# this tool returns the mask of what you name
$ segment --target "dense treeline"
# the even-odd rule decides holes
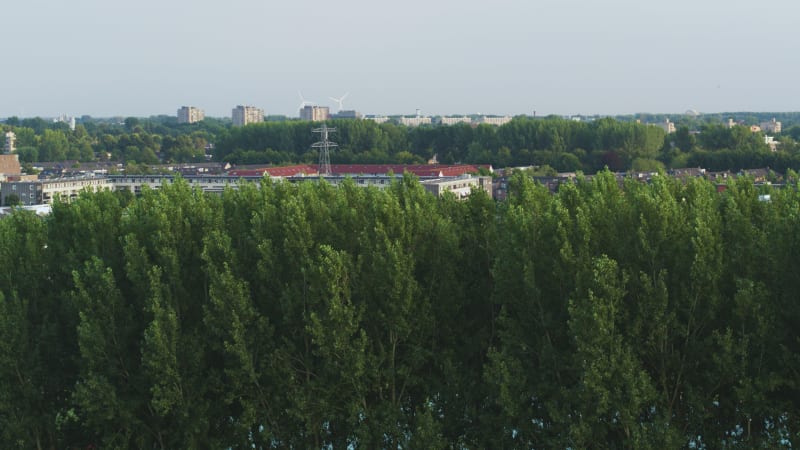
[[[131,117],[122,122],[94,121],[88,120],[79,124],[72,131],[66,123],[51,123],[39,118],[24,119],[8,118],[3,129],[16,133],[17,153],[21,162],[26,163],[69,160],[82,162],[113,161],[150,164],[205,161],[206,148],[225,127],[220,121],[213,119],[194,124],[177,124],[175,120],[141,120]]]
[[[556,117],[540,118],[518,117],[502,127],[468,125],[407,127],[391,123],[378,124],[368,120],[332,120],[327,124],[337,129],[332,139],[340,145],[331,156],[333,163],[424,163],[435,156],[442,163],[487,163],[497,167],[547,165],[559,171],[578,171],[593,173],[606,167],[618,171],[700,166],[715,171],[768,167],[782,174],[789,169],[800,170],[800,127],[789,127],[776,137],[777,151],[772,152],[762,132],[753,133],[745,126],[726,127],[715,116],[680,121],[677,133],[667,134],[659,127],[622,119],[602,118],[591,121],[574,121]],[[319,136],[311,132],[318,124],[295,120],[273,121],[237,128],[224,121],[209,119],[193,124],[178,124],[174,118],[160,117],[148,119],[128,118],[120,122],[85,121],[72,131],[63,123],[48,123],[41,119],[8,119],[3,129],[17,133],[17,151],[22,162],[77,160],[83,162],[111,160],[134,165],[204,161],[207,156],[236,164],[273,164],[316,163],[318,155],[311,146]],[[643,116],[647,120],[658,120],[657,116]]]
[[[781,173],[800,169],[800,128],[791,128],[777,138],[778,150],[772,152],[762,132],[751,132],[748,127],[706,123],[700,124],[695,131],[682,126],[674,133],[667,135],[661,127],[633,122],[604,118],[590,122],[579,122],[557,118],[538,119],[518,117],[501,127],[485,125],[474,127],[464,124],[448,126],[410,128],[389,123],[379,124],[369,121],[337,120],[330,123],[339,130],[334,137],[340,148],[330,156],[333,163],[422,163],[435,156],[442,163],[489,163],[496,167],[547,165],[559,171],[580,171],[594,173],[606,167],[616,171],[638,170],[653,171],[662,168],[702,167],[715,171],[768,167]],[[230,129],[218,138],[215,153],[216,159],[239,163],[268,163],[314,162],[318,155],[310,147],[315,140],[311,130],[315,125],[305,122],[275,122]]]
[[[465,201],[430,196],[410,177],[383,191],[347,183],[337,189],[323,183],[243,185],[220,196],[205,195],[180,182],[135,198],[121,193],[85,194],[71,204],[56,204],[46,219],[18,212],[0,222],[0,438],[10,448],[562,448],[787,447],[799,437],[798,336],[800,277],[800,195],[795,189],[771,190],[771,202],[762,202],[753,183],[739,179],[721,194],[707,181],[693,180],[685,185],[663,176],[646,185],[628,179],[623,188],[605,171],[591,181],[565,185],[556,196],[519,173],[512,179],[510,200],[499,205],[478,192]]]
[[[664,144],[664,132],[661,128],[634,123],[605,119],[587,123],[554,118],[541,120],[517,118],[502,127],[483,125],[475,127],[466,124],[432,127],[405,127],[390,123],[378,124],[372,121],[334,120],[329,123],[337,129],[335,139],[340,148],[330,156],[334,163],[424,162],[436,156],[441,163],[490,163],[499,167],[530,165],[550,165],[561,171],[582,170],[593,172],[606,166],[623,171],[638,159],[655,160]],[[310,130],[315,126],[307,122],[278,122],[256,124],[241,128],[232,128],[218,140],[215,151],[216,159],[237,162],[265,161],[276,163],[295,161],[314,161],[318,156],[310,149],[315,137]]]

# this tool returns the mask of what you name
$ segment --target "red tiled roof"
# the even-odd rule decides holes
[[[402,165],[384,164],[331,164],[331,173],[339,175],[382,175],[388,173],[390,170],[396,173],[402,173]]]
[[[426,165],[380,164],[356,164],[352,165],[342,164],[331,165],[331,172],[338,175],[384,175],[391,171],[396,174],[400,174],[408,172],[420,177],[458,176],[468,173],[478,173],[478,167],[474,165],[442,165],[438,164]]]
[[[306,165],[294,165],[296,166],[275,167],[267,168],[266,173],[273,177],[288,177],[298,175],[315,175],[319,172],[316,168]]]
[[[384,175],[391,172],[399,175],[408,172],[419,177],[451,177],[463,175],[469,173],[477,173],[480,167],[490,168],[492,166],[427,164],[410,165],[396,164],[333,164],[330,171],[336,175]],[[262,176],[266,174],[272,177],[289,177],[297,175],[318,175],[317,169],[309,165],[296,165],[280,167],[268,167],[253,169],[233,170],[228,173],[232,176]]]
[[[266,169],[252,169],[248,170],[233,170],[228,172],[228,175],[233,176],[241,177],[250,176],[261,176],[265,173]]]
[[[266,174],[272,177],[289,177],[297,175],[315,175],[318,173],[316,169],[306,165],[293,165],[295,166],[269,167],[256,169],[238,170],[233,170],[229,172],[229,175],[234,176],[262,176]]]

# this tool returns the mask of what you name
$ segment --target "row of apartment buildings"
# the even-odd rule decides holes
[[[752,125],[748,127],[751,132],[760,132],[781,133],[782,129],[782,123],[774,118],[769,121],[762,122],[758,125]],[[735,122],[731,117],[727,123],[728,128],[732,128],[737,125],[744,126],[748,126],[741,122]]]
[[[347,179],[351,179],[356,185],[364,187],[370,186],[384,189],[405,172],[409,172],[418,176],[422,186],[434,195],[440,196],[449,191],[458,198],[465,198],[474,188],[492,194],[492,179],[488,176],[474,176],[470,174],[478,171],[476,166],[435,166],[426,169],[422,166],[376,165],[336,166],[336,175],[320,176],[313,167],[300,165],[287,167],[278,167],[232,171],[226,174],[181,176],[181,178],[192,186],[209,193],[220,193],[228,186],[235,188],[242,182],[258,182],[266,178],[286,181],[291,183],[324,181],[337,186]],[[44,179],[12,177],[0,182],[0,205],[5,206],[11,203],[23,205],[51,204],[57,197],[67,202],[75,198],[83,191],[126,190],[139,195],[145,187],[158,190],[163,184],[175,182],[176,175],[109,175]]]
[[[394,119],[387,116],[369,116],[364,118],[379,123],[386,123],[394,120],[401,125],[409,127],[413,127],[429,125],[447,125],[466,124],[474,126],[485,124],[495,126],[505,125],[512,120],[512,116],[480,116],[476,117],[464,116],[443,116],[439,117],[423,116],[404,116]]]
[[[264,120],[264,110],[255,107],[244,105],[237,105],[232,111],[232,122],[234,126],[244,126],[249,124],[263,122]],[[205,119],[205,114],[202,109],[192,106],[183,106],[177,110],[177,117],[178,123],[185,124],[189,124],[199,122]]]
[[[729,118],[726,124],[728,128],[732,128],[737,125],[741,126],[745,126],[749,128],[751,132],[758,132],[781,133],[782,129],[782,123],[774,118],[769,121],[761,122],[760,125],[752,125],[748,126],[743,123],[745,122],[736,122],[731,118]],[[668,134],[676,132],[676,127],[674,122],[671,122],[669,118],[667,118],[662,122],[658,122],[650,124],[660,127]],[[637,123],[641,123],[638,119]]]
[[[78,197],[82,191],[96,192],[102,190],[122,191],[126,190],[139,195],[143,189],[160,189],[161,185],[173,183],[177,177],[170,175],[111,175],[102,177],[68,178],[6,182],[0,183],[0,194],[2,205],[19,204],[24,206],[50,204],[57,198],[63,201],[70,201]],[[483,190],[491,196],[492,190],[492,178],[487,176],[462,176],[458,177],[428,178],[420,180],[421,185],[435,196],[443,196],[447,191],[459,198],[465,198],[474,190]],[[293,176],[280,179],[291,183],[323,181],[336,186],[349,179],[360,187],[375,187],[382,189],[389,187],[400,176],[384,175],[380,176],[325,176],[315,177]],[[229,186],[235,189],[241,182],[259,182],[265,177],[238,177],[228,176],[196,176],[182,177],[189,185],[208,193],[220,193]]]
[[[335,114],[330,114],[330,108],[326,106],[304,105],[299,112],[300,119],[310,121],[325,121],[332,118],[361,119],[362,115],[358,112],[353,110],[349,110],[341,111]],[[265,114],[263,109],[247,105],[237,105],[232,111],[231,116],[233,126],[240,127],[255,123],[259,123],[264,121]],[[178,123],[190,124],[204,120],[205,116],[204,111],[194,106],[183,106],[177,110]]]
[[[427,125],[453,125],[463,123],[475,126],[482,124],[501,126],[511,121],[512,116],[480,116],[476,117],[462,116],[447,116],[441,117],[419,116],[403,116],[394,119],[384,116],[372,116],[364,117],[356,110],[345,110],[332,114],[328,106],[304,105],[299,111],[299,116],[301,120],[320,122],[332,119],[360,119],[364,118],[379,123],[384,123],[393,120],[402,125],[412,127]],[[264,110],[253,106],[239,105],[232,109],[232,125],[238,127],[263,122],[265,115]],[[194,123],[204,120],[205,116],[203,110],[192,106],[182,106],[177,112],[178,123]]]

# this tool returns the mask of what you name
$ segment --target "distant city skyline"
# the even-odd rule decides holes
[[[342,0],[335,3],[306,0],[275,5],[257,0],[137,2],[31,0],[4,5],[0,36],[5,44],[0,89],[0,117],[129,116],[173,115],[180,105],[195,105],[211,117],[229,117],[235,105],[254,105],[269,115],[298,116],[299,90],[307,101],[339,110],[333,99],[349,93],[342,106],[365,114],[414,115],[418,108],[425,115],[491,114],[496,115],[617,115],[621,114],[744,111],[798,111],[800,63],[793,57],[800,48],[800,33],[794,24],[800,4],[787,0],[775,0],[766,7],[740,0],[674,1],[670,2],[555,0],[437,1],[408,0],[387,5],[361,0]]]
[[[431,124],[451,125],[462,122],[467,123],[483,123],[469,118],[496,119],[503,119],[509,121],[515,117],[547,118],[553,116],[577,120],[581,118],[590,119],[609,117],[666,116],[670,117],[675,116],[693,115],[698,116],[714,116],[722,114],[740,115],[745,114],[800,114],[800,111],[754,110],[724,111],[705,111],[687,110],[678,112],[672,111],[643,111],[627,113],[609,114],[604,113],[586,114],[579,113],[567,114],[546,113],[539,111],[533,111],[529,113],[509,114],[500,114],[481,112],[429,114],[420,112],[418,117],[435,120]],[[0,120],[6,120],[11,118],[26,119],[36,118],[67,123],[78,122],[85,117],[92,119],[122,119],[130,117],[142,119],[165,117],[175,117],[179,123],[191,123],[198,122],[206,118],[232,120],[235,114],[232,110],[226,114],[214,115],[206,114],[202,107],[191,106],[202,113],[202,119],[196,119],[189,122],[182,118],[180,108],[177,112],[156,112],[137,115],[123,114],[96,115],[90,114],[60,114],[56,116],[36,114],[32,115],[16,115],[0,116]],[[415,112],[407,113],[378,113],[366,115],[357,110],[351,109],[344,109],[346,115],[340,116],[336,113],[330,113],[323,119],[310,119],[297,114],[290,114],[272,113],[262,110],[264,118],[284,118],[288,120],[297,119],[309,121],[321,121],[335,119],[363,119],[388,121],[394,118],[402,118],[411,119],[417,116]],[[436,117],[450,119],[444,122],[435,122]],[[314,108],[329,107],[329,105],[315,105]],[[357,116],[352,116],[348,113],[357,113]],[[237,105],[235,109],[242,105]]]

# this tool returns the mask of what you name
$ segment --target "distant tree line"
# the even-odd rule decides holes
[[[22,163],[74,160],[82,162],[105,161],[115,161],[126,163],[154,164],[176,162],[194,162],[205,161],[206,147],[225,126],[211,118],[199,124],[179,124],[170,122],[152,121],[129,118],[121,122],[87,121],[78,124],[72,131],[66,123],[51,123],[39,118],[26,119],[8,118],[3,129],[16,133],[16,148]]]
[[[750,131],[747,127],[709,123],[701,124],[695,131],[683,126],[670,135],[660,127],[633,122],[604,118],[590,122],[580,122],[558,118],[535,119],[519,117],[500,127],[460,125],[409,128],[388,123],[378,124],[368,121],[331,121],[338,130],[334,137],[340,148],[330,156],[335,163],[372,163],[385,162],[420,163],[436,157],[441,163],[488,163],[498,167],[535,165],[552,167],[559,171],[580,171],[594,173],[606,167],[616,171],[638,170],[647,171],[663,168],[702,167],[716,171],[769,167],[782,173],[789,169],[800,170],[800,127],[792,127],[777,137],[777,151],[772,151],[765,141],[763,133]],[[310,131],[314,125],[306,122],[293,121],[256,124],[247,127],[230,129],[218,138],[214,155],[216,159],[239,163],[261,163],[284,164],[294,162],[314,162],[318,155],[310,149],[315,137]]]
[[[676,133],[666,134],[662,128],[622,118],[601,118],[591,121],[577,121],[554,117],[541,118],[519,117],[500,127],[467,125],[407,127],[390,123],[379,124],[368,120],[332,120],[327,124],[338,129],[331,137],[339,146],[330,156],[333,163],[424,163],[434,158],[442,163],[480,163],[501,167],[534,165],[551,167],[558,171],[580,171],[594,173],[606,167],[615,171],[639,170],[644,171],[692,166],[699,166],[715,171],[767,167],[782,173],[789,169],[800,170],[800,126],[789,127],[775,137],[778,151],[771,151],[762,132],[752,133],[746,126],[729,127],[711,116],[704,121],[697,119],[679,121]],[[77,160],[83,162],[108,160],[141,165],[204,161],[208,152],[215,160],[239,164],[273,164],[316,163],[318,155],[311,146],[319,136],[311,132],[318,124],[296,120],[272,121],[237,128],[224,121],[210,118],[195,124],[178,124],[174,118],[161,117],[148,119],[129,118],[116,122],[82,121],[73,132],[64,124],[49,123],[41,119],[8,119],[3,128],[17,133],[17,151],[22,162]]]
[[[789,448],[797,444],[800,431],[800,342],[797,338],[800,283],[800,195],[796,189],[759,191],[749,180],[739,179],[721,194],[707,181],[656,177],[650,185],[627,180],[621,188],[612,174],[604,171],[591,181],[564,185],[556,195],[519,173],[512,178],[509,200],[499,205],[480,192],[461,202],[452,197],[434,198],[409,176],[385,191],[360,188],[350,181],[336,189],[324,183],[243,185],[220,196],[202,194],[181,181],[135,198],[124,193],[85,194],[70,204],[57,203],[45,219],[20,211],[0,221],[0,439],[7,448],[585,448],[601,445],[610,448]]]
[[[386,162],[423,163],[434,157],[441,163],[489,163],[499,167],[548,164],[562,171],[584,170],[593,172],[605,166],[623,170],[638,158],[655,159],[664,144],[664,133],[660,128],[606,119],[588,123],[580,123],[557,118],[542,120],[518,118],[500,128],[483,124],[475,127],[469,125],[408,127],[388,123],[378,124],[371,121],[334,120],[330,122],[338,131],[333,137],[340,148],[330,156],[333,163],[369,163]],[[310,148],[315,139],[310,129],[315,125],[305,122],[276,122],[231,129],[217,141],[215,155],[218,160],[226,160],[234,162],[264,160],[275,163],[285,163],[291,161],[313,161],[317,154]]]

